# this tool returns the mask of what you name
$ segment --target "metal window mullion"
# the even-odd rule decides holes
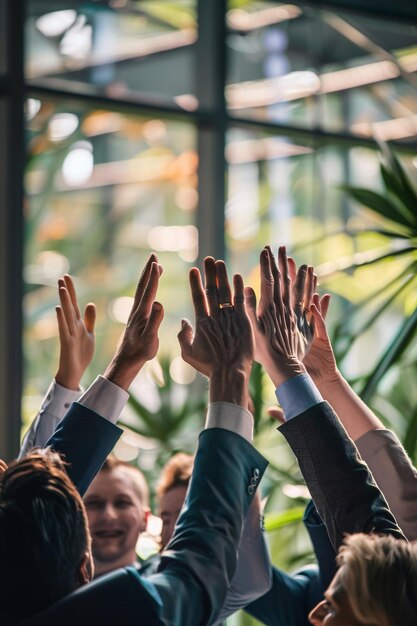
[[[1,13],[6,19],[6,88],[0,100],[0,132],[3,139],[0,145],[0,213],[1,217],[0,240],[0,346],[0,458],[11,459],[17,455],[19,448],[21,420],[22,360],[22,292],[23,241],[23,175],[25,158],[23,109],[24,105],[23,64],[24,3],[0,0],[3,5]]]
[[[198,181],[199,203],[197,218],[197,225],[199,232],[199,260],[200,264],[205,256],[212,255],[218,258],[225,258],[224,218],[225,196],[225,137],[227,122],[224,93],[226,69],[225,38],[226,34],[225,19],[227,4],[226,0],[198,0],[198,40],[196,48],[195,70],[196,80],[196,93],[201,109],[210,112],[207,120],[200,119],[198,126],[198,146],[199,162]]]

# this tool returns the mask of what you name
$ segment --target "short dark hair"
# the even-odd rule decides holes
[[[90,540],[84,506],[78,492],[66,473],[64,464],[57,454],[48,449],[34,452],[17,461],[12,462],[7,470],[0,477],[0,605],[2,609],[23,617],[34,614],[52,604],[78,587],[78,570],[90,545]]]
[[[165,465],[162,469],[157,486],[157,495],[160,500],[169,490],[179,486],[188,487],[191,477],[193,468],[194,458],[193,456],[185,453],[179,452],[172,457]]]

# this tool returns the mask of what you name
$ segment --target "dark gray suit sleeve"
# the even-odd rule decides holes
[[[209,623],[215,618],[224,602],[227,590],[235,572],[237,560],[237,552],[244,520],[255,490],[268,463],[246,440],[230,431],[218,428],[210,428],[201,433],[191,481],[184,506],[176,526],[174,534],[161,558],[160,573],[148,578],[156,587],[162,600],[164,622],[181,626],[196,626]]]
[[[405,539],[375,482],[366,464],[361,460],[356,448],[332,409],[326,402],[322,402],[286,422],[279,429],[287,440],[298,460],[301,471],[320,515],[326,525],[330,539],[336,551],[342,543],[344,534],[357,532],[389,534],[401,539]]]

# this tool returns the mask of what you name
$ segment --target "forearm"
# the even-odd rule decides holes
[[[333,546],[337,551],[341,544],[345,533],[370,532],[393,535],[398,538],[404,538],[380,491],[377,487],[366,464],[362,462],[353,443],[329,405],[323,402],[309,409],[295,418],[289,420],[280,428],[297,457],[301,471],[322,519],[325,523]]]
[[[75,391],[60,385],[55,379],[50,385],[41,405],[39,412],[33,421],[22,442],[19,458],[23,457],[33,448],[38,447],[43,448],[48,440],[52,435],[56,428],[67,412],[72,403],[78,400],[82,392],[81,390]]]
[[[324,398],[332,407],[338,416],[351,438],[355,441],[369,431],[384,427],[381,421],[361,399],[339,372],[335,376],[328,380],[318,377],[313,377],[315,383]]]
[[[269,555],[261,525],[260,506],[259,497],[254,497],[245,519],[243,531],[239,546],[237,567],[221,611],[216,620],[215,625],[221,624],[226,618],[268,592],[272,584],[272,570]]]
[[[180,565],[192,571],[204,589],[210,605],[207,623],[215,619],[224,602],[227,590],[235,573],[237,550],[241,535],[243,522],[258,483],[266,467],[266,462],[256,451],[251,444],[235,434],[224,429],[214,428],[206,430],[201,434],[192,477],[185,505],[182,510],[173,536],[162,556],[161,572],[175,572]],[[256,474],[255,488],[249,489],[252,479]],[[189,620],[182,623],[189,624]]]
[[[379,487],[383,493],[401,529],[410,541],[417,541],[417,470],[412,464],[404,448],[393,432],[386,429],[370,431],[358,439],[356,444],[362,457],[369,467]]]

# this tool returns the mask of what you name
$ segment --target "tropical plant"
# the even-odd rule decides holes
[[[395,335],[372,369],[359,381],[358,390],[365,401],[371,400],[384,376],[393,365],[397,364],[408,349],[417,331],[417,300],[415,296],[417,284],[417,201],[416,176],[409,173],[389,146],[382,143],[380,169],[384,190],[378,191],[346,185],[342,188],[357,202],[372,211],[377,220],[374,226],[346,231],[353,239],[356,250],[350,257],[334,261],[332,271],[321,277],[324,284],[337,272],[342,271],[361,280],[364,268],[373,268],[384,280],[373,290],[369,284],[369,290],[359,301],[347,304],[343,316],[333,329],[333,341],[339,364],[343,361],[357,338],[364,335],[385,314],[401,302],[405,316]],[[372,247],[362,251],[364,240],[372,242]]]

